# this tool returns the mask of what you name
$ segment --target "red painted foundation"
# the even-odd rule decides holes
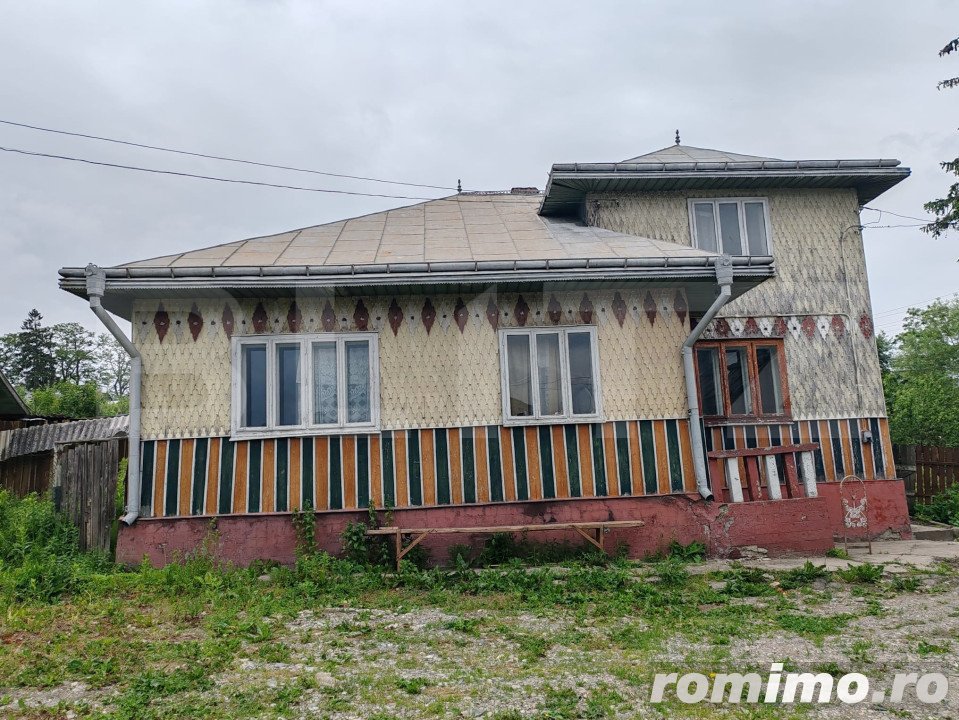
[[[623,520],[645,520],[644,527],[614,530],[606,537],[606,547],[611,550],[621,543],[627,544],[630,557],[639,558],[663,550],[673,539],[683,544],[702,541],[714,557],[736,557],[744,546],[759,546],[772,555],[824,553],[843,535],[843,512],[837,483],[819,484],[820,497],[729,504],[705,502],[693,495],[627,497],[402,509],[394,511],[394,523],[402,527],[459,527]],[[295,536],[290,514],[228,515],[215,518],[216,536],[211,533],[214,517],[144,518],[120,530],[117,546],[117,562],[136,565],[145,557],[155,565],[164,565],[196,550],[206,540],[217,540],[211,550],[223,561],[245,566],[257,559],[289,563],[294,560]],[[909,537],[909,518],[901,480],[867,482],[869,534],[875,537],[889,532],[904,538]],[[348,523],[367,520],[366,510],[317,513],[316,538],[319,549],[338,554],[342,549],[340,535]],[[449,545],[467,543],[480,547],[488,535],[444,535],[431,536],[421,544],[429,550],[432,563],[446,563]],[[539,541],[557,540],[578,543],[581,539],[573,531],[538,532],[530,538]],[[849,537],[863,537],[864,531],[854,531]],[[862,489],[856,488],[854,500],[862,497]]]

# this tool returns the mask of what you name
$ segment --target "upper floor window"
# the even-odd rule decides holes
[[[769,230],[767,201],[763,198],[689,199],[690,221],[694,245],[703,250],[736,256],[755,255],[769,255]]]
[[[500,350],[502,371],[504,419],[507,424],[536,422],[591,421],[599,418],[601,410],[596,331],[595,327],[577,327],[573,328],[512,329],[500,332]]]
[[[317,434],[325,432],[352,431],[359,432],[376,430],[379,422],[378,348],[376,335],[371,333],[261,336],[233,338],[232,427],[234,437],[253,437],[278,434]]]
[[[701,410],[704,418],[788,418],[790,407],[782,340],[759,340],[738,340],[698,343],[695,349]]]

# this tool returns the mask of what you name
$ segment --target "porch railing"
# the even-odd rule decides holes
[[[783,498],[783,486],[788,498],[817,497],[816,475],[814,453],[819,447],[817,443],[797,444],[733,450],[713,451],[707,453],[712,481],[716,484],[718,478],[724,475],[726,480],[727,501],[738,502],[764,500],[779,500]],[[765,477],[767,498],[762,496],[762,478]],[[785,484],[780,477],[780,465],[783,469]]]

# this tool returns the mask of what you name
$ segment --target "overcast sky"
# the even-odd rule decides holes
[[[544,184],[552,162],[618,161],[669,145],[678,126],[685,144],[788,159],[896,157],[913,170],[911,178],[872,203],[882,209],[922,218],[922,202],[943,194],[951,180],[936,163],[959,155],[959,90],[936,91],[936,80],[959,74],[959,56],[937,57],[937,50],[959,32],[959,6],[945,1],[793,2],[442,2],[61,2],[0,0],[0,119],[234,157],[380,178],[482,189]],[[100,330],[84,302],[56,288],[60,266],[109,265],[324,222],[409,203],[212,183],[0,153],[0,256],[4,264],[0,332],[13,331],[32,306],[52,322],[77,320]],[[877,328],[896,331],[906,307],[959,291],[959,236],[933,240],[914,227],[864,232]],[[69,138],[0,125],[0,146],[233,178],[418,196],[421,190],[261,169]],[[914,221],[885,216],[880,224],[909,224]]]

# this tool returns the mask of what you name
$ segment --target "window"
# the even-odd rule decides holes
[[[255,437],[267,435],[317,434],[342,431],[375,431],[378,425],[378,349],[376,334],[339,334],[264,336],[233,338],[233,437]]]
[[[701,411],[704,418],[787,418],[790,412],[782,340],[733,340],[697,344],[695,352]]]
[[[504,418],[507,424],[596,420],[601,415],[596,332],[594,327],[577,327],[522,330],[505,330],[501,332],[501,362],[502,366]]]
[[[691,231],[695,246],[707,251],[737,256],[770,254],[768,214],[767,200],[761,198],[743,199],[689,199]]]

